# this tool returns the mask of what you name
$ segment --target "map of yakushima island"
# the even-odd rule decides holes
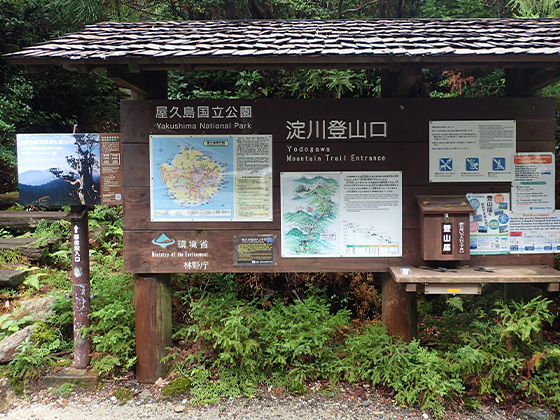
[[[176,204],[183,207],[198,206],[209,203],[216,194],[224,185],[226,167],[224,163],[216,161],[199,150],[192,147],[185,146],[180,148],[180,152],[169,162],[162,163],[159,168],[162,181],[167,186],[168,194],[172,201]]]
[[[150,185],[151,217],[152,221],[225,221],[235,219],[234,154],[234,141],[232,137],[220,136],[151,135],[150,140],[150,163],[151,181]]]

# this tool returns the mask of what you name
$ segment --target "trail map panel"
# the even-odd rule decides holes
[[[152,135],[150,139],[150,155],[151,221],[156,222],[179,221],[272,221],[272,141],[271,136],[261,135]]]
[[[400,171],[390,172],[342,173],[342,201],[343,205],[341,218],[342,224],[342,256],[349,257],[393,257],[402,256],[402,175]]]
[[[402,175],[400,171],[393,172],[353,172],[281,173],[282,225],[282,257],[397,257],[402,255]]]

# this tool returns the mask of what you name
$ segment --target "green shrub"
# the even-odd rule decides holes
[[[336,371],[337,347],[334,337],[338,329],[348,324],[350,319],[350,312],[346,310],[340,310],[334,315],[330,313],[330,308],[323,298],[312,296],[302,302],[298,301],[291,305],[286,305],[278,301],[267,311],[262,311],[258,321],[259,325],[259,337],[263,351],[259,356],[259,364],[261,368],[265,368],[288,372],[288,376],[297,383],[302,383],[308,378],[332,378]]]
[[[91,311],[90,315],[91,325],[83,330],[84,337],[92,337],[93,357],[91,362],[92,368],[102,374],[107,374],[120,370],[130,370],[136,362],[135,347],[135,332],[134,291],[132,275],[115,273],[102,266],[98,266],[91,272],[91,287],[92,293],[98,296],[91,301]]]
[[[265,309],[256,303],[238,299],[230,292],[207,294],[190,305],[190,312],[193,323],[189,331],[196,341],[202,340],[213,353],[199,359],[203,366],[194,366],[189,373],[193,380],[193,394],[199,402],[212,402],[216,395],[221,395],[219,389],[229,389],[226,394],[247,395],[253,393],[257,383],[273,383],[295,390],[304,390],[304,380],[316,378],[331,379],[337,371],[337,357],[334,336],[338,328],[349,323],[349,311],[340,311],[333,315],[324,300],[315,296],[288,306],[279,302]],[[208,380],[212,373],[216,375],[213,381]]]
[[[404,405],[411,406],[418,404],[424,410],[431,410],[435,417],[440,417],[444,415],[446,402],[462,393],[463,386],[460,380],[449,373],[453,371],[452,363],[436,351],[431,351],[421,346],[417,340],[407,344],[398,339],[394,339],[388,336],[383,326],[379,325],[370,325],[360,332],[349,336],[347,340],[346,355],[342,362],[342,366],[350,381],[361,380],[368,380],[374,385],[382,384],[395,390],[395,400]]]
[[[54,348],[58,347],[58,342],[51,346],[40,346],[33,343],[31,339],[27,339],[19,348],[16,356],[8,365],[7,375],[11,380],[17,391],[24,389],[29,382],[43,374],[47,369],[55,364],[55,357],[50,355]]]

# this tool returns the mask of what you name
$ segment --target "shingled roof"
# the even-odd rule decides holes
[[[88,26],[84,30],[8,55],[10,62],[27,66],[61,64],[68,68],[85,65],[87,70],[125,64],[144,70],[158,70],[178,68],[230,68],[243,67],[264,68],[297,65],[334,67],[338,66],[387,67],[392,65],[415,64],[434,66],[445,64],[541,67],[545,63],[557,63],[560,58],[560,19],[455,19],[437,20],[400,19],[395,20],[237,21],[164,21],[142,22],[106,22]]]

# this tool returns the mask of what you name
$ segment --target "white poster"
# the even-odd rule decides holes
[[[475,194],[467,194],[466,196],[476,213],[470,215],[470,255],[498,254],[509,254],[510,209],[510,197],[509,193],[479,193]]]
[[[560,252],[560,211],[554,211],[549,214],[529,213],[519,214],[515,213],[511,215],[510,232],[510,253],[556,253]]]
[[[555,162],[553,153],[519,153],[514,156],[514,177],[512,185],[512,210],[517,213],[548,213],[555,210]]]
[[[512,159],[516,149],[516,122],[512,120],[482,120],[480,121],[430,121],[429,128],[430,151],[429,156],[429,170],[430,182],[509,182],[512,178]]]
[[[281,173],[281,203],[282,257],[397,257],[402,256],[402,172],[361,172]]]

